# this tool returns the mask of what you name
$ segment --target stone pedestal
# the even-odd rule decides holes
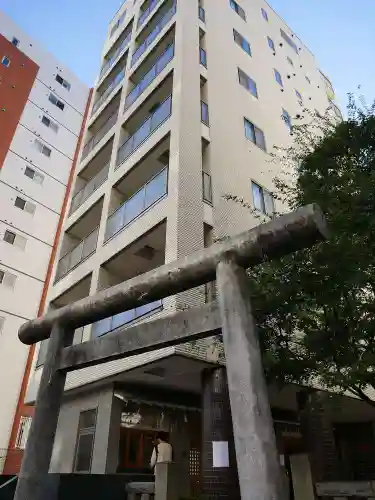
[[[202,477],[201,481],[202,491],[202,498],[205,500],[223,500],[228,499],[235,500],[240,498],[236,459],[234,446],[233,429],[227,383],[226,370],[223,366],[205,370],[202,377],[203,406],[202,445]],[[213,461],[213,442],[224,442],[228,443],[229,451],[229,467],[215,467]]]

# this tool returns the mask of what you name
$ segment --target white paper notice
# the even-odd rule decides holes
[[[213,466],[214,468],[218,468],[229,467],[229,451],[228,442],[226,441],[219,441],[215,442],[212,442],[213,450]]]

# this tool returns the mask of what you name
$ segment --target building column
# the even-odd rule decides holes
[[[234,500],[240,498],[236,458],[235,453],[232,421],[229,398],[226,370],[223,366],[210,369],[204,370],[202,377],[203,408],[202,465],[202,497],[206,500],[220,500],[229,499]],[[229,448],[229,466],[215,467],[213,452],[214,446],[220,446],[213,443],[227,443]]]
[[[315,391],[309,393],[302,391],[297,395],[297,399],[300,413],[301,430],[308,452],[313,483],[329,481],[336,481],[340,479],[340,473],[334,433],[329,410],[329,399],[331,395],[323,391]]]

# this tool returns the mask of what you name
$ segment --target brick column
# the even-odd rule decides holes
[[[240,498],[237,469],[234,445],[232,421],[230,407],[226,371],[224,367],[215,368],[204,370],[202,378],[203,415],[202,458],[202,498],[205,500],[221,500],[228,499],[235,500]],[[229,443],[229,467],[217,468],[213,468],[213,441],[224,441]]]
[[[313,482],[336,481],[340,479],[340,475],[337,452],[333,428],[329,412],[329,401],[330,395],[322,391],[317,391],[309,393],[299,393],[298,401],[300,410],[301,430],[308,452]]]

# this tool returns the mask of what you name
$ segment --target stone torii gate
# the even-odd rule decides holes
[[[66,375],[69,371],[221,333],[223,337],[237,462],[242,500],[281,500],[283,495],[273,427],[257,336],[252,315],[246,268],[311,245],[326,238],[326,227],[323,215],[317,205],[308,205],[241,234],[174,262],[163,266],[28,322],[19,329],[19,339],[29,345],[50,338],[48,349],[36,402],[35,412],[16,489],[15,500],[55,500],[48,474],[60,407],[63,398]],[[75,329],[135,307],[205,284],[216,279],[220,304],[213,303],[132,327],[96,340],[71,346]]]

